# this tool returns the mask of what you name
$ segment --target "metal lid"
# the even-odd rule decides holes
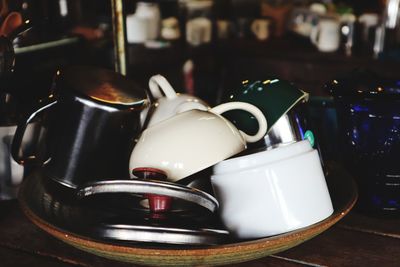
[[[159,226],[141,225],[119,224],[102,224],[102,225],[92,228],[92,235],[105,239],[134,242],[145,242],[180,245],[215,245],[225,243],[230,240],[229,231],[217,229],[207,229],[203,228],[195,229],[176,227],[178,228]]]
[[[147,194],[152,194],[171,197],[193,203],[205,208],[213,212],[217,210],[219,205],[217,200],[212,196],[205,192],[179,184],[161,181],[143,180],[112,180],[108,181],[101,181],[88,184],[78,190],[77,194],[80,199],[92,195],[108,193],[114,193]]]
[[[134,82],[122,75],[110,70],[92,67],[78,66],[70,67],[57,72],[56,83],[57,87],[63,90],[72,90],[92,99],[109,104],[124,105],[130,106],[134,105],[143,106],[147,101],[147,97],[144,89],[140,87]]]

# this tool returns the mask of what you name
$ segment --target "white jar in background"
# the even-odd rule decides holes
[[[190,0],[185,2],[186,14],[186,40],[190,45],[195,46],[211,42],[212,38],[212,13],[213,1],[208,0],[198,1]]]
[[[146,42],[147,38],[146,21],[135,14],[130,14],[126,16],[127,42],[130,43],[142,43]]]
[[[134,14],[127,15],[126,20],[127,35],[127,39],[128,43],[143,43],[151,40],[155,40],[159,37],[160,31],[161,17],[159,5],[157,3],[145,2],[137,2],[136,10]]]
[[[200,17],[192,19],[186,23],[186,39],[188,43],[194,46],[196,46],[207,43],[211,42],[212,32],[212,25],[211,21],[207,18],[203,17]]]
[[[159,5],[157,3],[143,2],[138,2],[137,4],[136,11],[136,15],[142,19],[146,21],[147,40],[154,40],[158,38],[160,32],[160,28],[161,18]]]

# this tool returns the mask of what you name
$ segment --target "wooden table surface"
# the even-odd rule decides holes
[[[400,219],[379,219],[358,214],[352,211],[340,222],[322,234],[296,247],[278,254],[245,263],[230,265],[235,267],[288,266],[349,266],[400,266]],[[39,266],[43,267],[52,266],[111,266],[120,267],[133,265],[105,259],[76,249],[56,239],[39,229],[26,218],[19,208],[17,201],[0,201],[0,266]]]

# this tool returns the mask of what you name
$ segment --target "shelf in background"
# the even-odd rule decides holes
[[[375,59],[372,55],[355,50],[352,56],[346,56],[343,51],[328,53],[320,52],[305,38],[289,34],[282,38],[272,38],[264,42],[251,39],[231,39],[197,47],[191,47],[181,42],[168,48],[158,49],[147,49],[142,46],[128,46],[128,73],[135,78],[145,80],[153,74],[158,73],[166,74],[180,86],[179,79],[181,79],[182,65],[189,58],[194,60],[198,80],[207,80],[208,84],[197,86],[200,91],[207,87],[212,87],[205,94],[210,100],[221,95],[215,90],[226,90],[238,85],[243,79],[262,79],[270,77],[276,77],[290,81],[314,95],[319,96],[327,96],[323,89],[324,84],[357,68],[368,68],[376,72],[384,77],[395,78],[399,77],[398,70],[400,66],[400,61],[392,59]]]

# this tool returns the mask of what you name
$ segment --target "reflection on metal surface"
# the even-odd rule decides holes
[[[105,103],[121,105],[134,105],[144,109],[144,104],[147,103],[145,91],[134,82],[121,75],[110,70],[90,67],[71,67],[61,71],[59,75],[57,76],[56,85],[62,87],[59,89],[77,91],[91,98]]]
[[[69,37],[71,38],[67,38],[48,42],[31,45],[23,47],[16,47],[14,48],[15,54],[22,54],[37,51],[51,48],[56,47],[77,43],[80,39],[77,37]]]
[[[306,123],[304,120],[305,116],[302,111],[302,104],[298,108],[294,108],[280,118],[269,131],[267,135],[265,136],[263,141],[267,147],[273,147],[280,144],[286,144],[294,142],[303,140],[304,138],[305,131],[308,130]]]
[[[125,42],[125,38],[123,13],[123,0],[111,0],[112,8],[113,31],[114,43],[115,65],[115,71],[121,73],[122,75],[126,75],[126,59]]]
[[[144,226],[136,225],[109,225],[105,224],[94,229],[94,235],[98,236],[99,235],[106,239],[126,241],[149,242],[170,244],[205,245],[214,245],[224,243],[224,241],[229,240],[229,232],[225,230],[205,229],[188,229],[165,227]]]
[[[144,181],[140,180],[113,180],[111,181],[106,181],[91,183],[82,188],[78,192],[78,197],[82,198],[93,195],[108,193],[122,193],[145,194],[152,194],[168,196],[193,203],[208,209],[213,212],[218,208],[218,201],[212,196],[207,193],[181,185],[173,183],[157,181],[152,181],[148,180]]]
[[[76,190],[64,187],[54,182],[39,169],[27,178],[21,188],[20,193],[24,205],[30,205],[28,209],[50,225],[54,225],[59,229],[64,229],[67,234],[84,236],[88,236],[92,241],[99,242],[106,240],[115,244],[124,244],[124,242],[134,242],[139,245],[154,246],[161,244],[181,244],[197,246],[213,245],[231,242],[228,232],[222,228],[216,215],[203,208],[193,205],[190,210],[185,211],[174,209],[167,213],[159,214],[151,214],[139,204],[141,197],[130,194],[105,194],[93,196],[79,200],[76,196]]]
[[[297,135],[292,127],[292,121],[286,113],[285,115],[281,117],[270,131],[265,137],[266,143],[270,146],[275,145],[273,144],[287,143],[298,140],[299,136]]]

